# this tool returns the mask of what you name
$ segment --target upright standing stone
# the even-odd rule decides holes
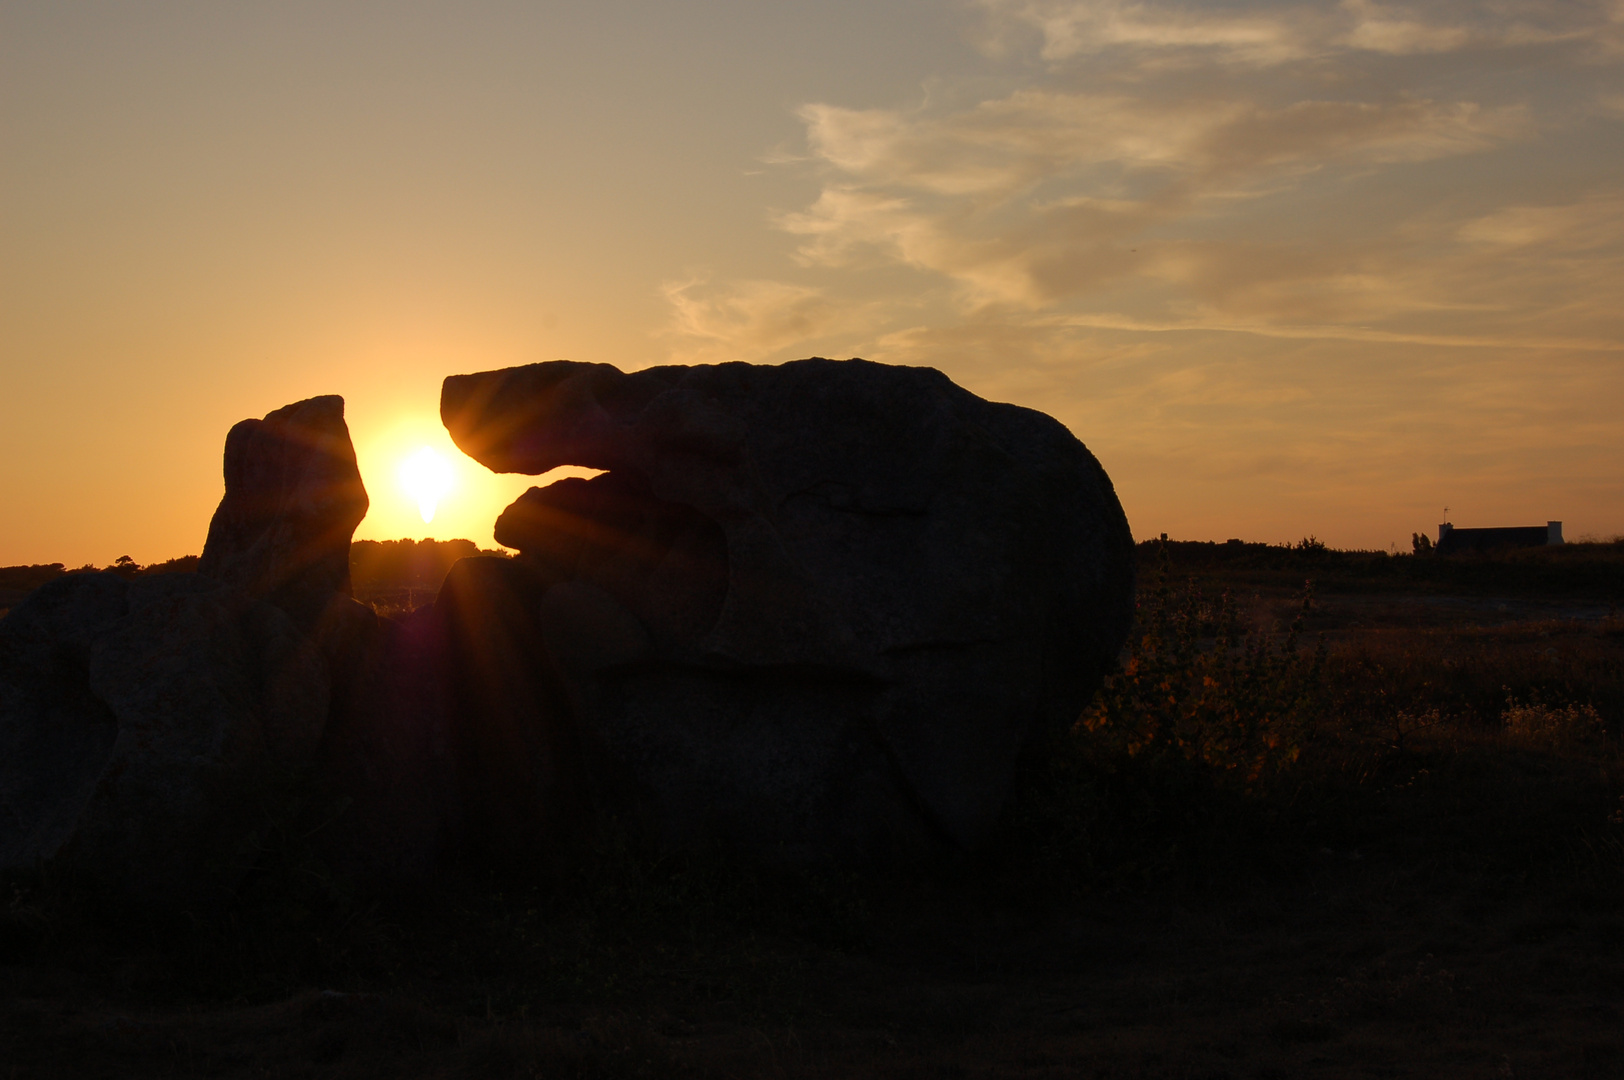
[[[331,395],[305,400],[235,425],[227,435],[224,464],[226,491],[210,525],[198,572],[254,597],[268,599],[305,627],[312,625],[334,596],[350,594],[349,547],[353,533],[369,507],[344,418],[342,397]]]
[[[232,428],[225,452],[226,493],[213,519],[199,573],[125,579],[108,573],[67,575],[40,589],[0,620],[0,872],[53,863],[115,902],[158,910],[207,909],[224,900],[257,858],[259,840],[290,813],[317,760],[328,724],[334,659],[347,660],[377,620],[348,598],[348,541],[367,504],[337,396],[301,402]]]

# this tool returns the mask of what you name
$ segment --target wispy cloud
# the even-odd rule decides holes
[[[1040,32],[1042,58],[1051,61],[1062,61],[1115,48],[1140,49],[1197,49],[1252,63],[1280,63],[1307,55],[1314,36],[1311,23],[1323,21],[1298,10],[1215,13],[1194,5],[1178,6],[1115,2],[1079,2],[1063,0],[980,0],[979,4],[992,18],[991,39],[1000,45],[1014,23]]]
[[[1479,149],[1528,129],[1526,109],[1515,105],[1486,109],[1473,102],[1440,103],[1404,96],[1374,101],[1305,99],[1274,107],[1244,96],[1165,97],[1075,93],[1033,87],[948,115],[880,109],[858,110],[811,104],[800,111],[817,159],[853,180],[946,196],[1009,197],[1052,179],[1071,177],[1087,182],[1086,170],[1107,166],[1216,179],[1287,165],[1354,159],[1382,162],[1423,159]]]
[[[990,19],[989,41],[1003,45],[1013,28],[1026,27],[1041,35],[1041,57],[1054,63],[1113,50],[1198,53],[1208,62],[1268,66],[1357,52],[1402,56],[1567,42],[1585,43],[1605,53],[1618,50],[1620,17],[1617,3],[1468,3],[1384,4],[1368,0],[1343,0],[1338,4],[1272,4],[1224,10],[1196,3],[1140,3],[1121,0],[977,0]]]
[[[854,335],[873,320],[873,310],[865,305],[837,302],[816,287],[771,280],[714,281],[708,274],[694,274],[684,279],[665,283],[659,289],[672,310],[671,320],[661,333],[670,343],[674,362],[707,363],[757,359],[790,345],[836,335]]]
[[[1531,250],[1545,260],[1569,259],[1587,253],[1617,252],[1624,243],[1624,191],[1605,191],[1582,201],[1557,205],[1511,205],[1466,222],[1458,228],[1458,237],[1466,243],[1501,249]]]
[[[807,265],[844,266],[879,257],[945,275],[962,285],[969,304],[1005,303],[1034,307],[1081,296],[1124,277],[1139,276],[1165,283],[1190,277],[1191,255],[1165,229],[1183,219],[1233,212],[1235,203],[1277,194],[1297,178],[1333,168],[1357,169],[1467,154],[1524,136],[1531,129],[1526,110],[1516,105],[1490,107],[1402,98],[1378,102],[1307,100],[1273,108],[1245,98],[1161,100],[1031,89],[947,115],[811,106],[803,111],[810,142],[831,176],[814,205],[779,218],[782,228],[804,239],[797,254]]]
[[[1624,391],[1624,179],[1624,2],[1247,3],[1133,3],[1120,0],[978,0],[1009,74],[996,94],[933,93],[916,105],[803,105],[805,151],[778,160],[819,182],[817,197],[772,217],[794,246],[781,283],[681,285],[669,291],[679,338],[703,356],[780,353],[838,334],[870,358],[940,367],[983,395],[1038,404],[1071,423],[1109,458],[1133,518],[1210,535],[1261,478],[1280,494],[1281,516],[1363,529],[1356,506],[1375,492],[1408,514],[1445,490],[1454,505],[1508,506],[1561,474],[1573,492],[1624,494],[1615,414]]]

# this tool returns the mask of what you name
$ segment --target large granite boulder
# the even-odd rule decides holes
[[[199,572],[128,580],[109,573],[68,575],[44,587],[0,620],[0,871],[53,863],[112,898],[155,909],[206,906],[225,897],[252,864],[260,837],[285,819],[315,772],[329,721],[335,662],[348,673],[378,635],[375,615],[348,599],[347,546],[366,504],[338,397],[301,402],[232,429],[225,454],[226,493],[214,518]]]
[[[522,552],[512,567],[490,567],[459,602],[465,611],[501,610],[505,645],[524,654],[498,671],[500,728],[542,727],[504,745],[543,763],[519,769],[544,801],[570,801],[548,778],[568,759],[570,776],[591,776],[582,805],[612,792],[672,844],[724,844],[778,862],[868,862],[973,849],[986,838],[1004,802],[1021,752],[1038,729],[1073,722],[1117,652],[1130,625],[1132,538],[1108,477],[1083,445],[1048,415],[975,397],[934,370],[812,359],[776,366],[659,367],[628,374],[606,365],[559,362],[447,378],[441,415],[458,446],[494,470],[538,474],[565,464],[607,471],[528,491],[498,519],[496,539]],[[537,820],[569,820],[555,809]]]

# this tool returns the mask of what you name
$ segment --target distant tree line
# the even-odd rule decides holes
[[[504,556],[509,554],[501,549],[483,550],[464,538],[446,541],[401,539],[392,541],[357,541],[351,544],[351,568],[352,590],[356,599],[369,604],[381,614],[400,616],[433,601],[448,571],[457,560],[479,555]]]
[[[1603,542],[1574,542],[1546,547],[1512,548],[1439,557],[1431,543],[1419,544],[1413,536],[1411,552],[1332,549],[1311,536],[1298,541],[1278,544],[1246,542],[1236,539],[1223,542],[1153,539],[1138,544],[1138,565],[1142,581],[1157,571],[1164,547],[1170,568],[1179,575],[1223,574],[1238,585],[1294,589],[1310,577],[1323,592],[1402,591],[1487,594],[1538,594],[1592,598],[1603,602],[1624,601],[1624,538]]]
[[[62,563],[23,565],[0,567],[0,613],[12,606],[39,587],[65,574],[100,572],[110,572],[127,578],[196,570],[199,556],[185,556],[145,566],[138,564],[127,554],[105,567],[88,564],[69,569]]]
[[[1438,558],[1424,536],[1415,534],[1411,552],[1332,549],[1311,535],[1295,542],[1275,544],[1230,540],[1223,542],[1152,539],[1137,545],[1142,581],[1159,565],[1162,549],[1174,573],[1219,573],[1232,576],[1236,584],[1295,588],[1311,577],[1321,590],[1335,592],[1383,591],[1396,588],[1424,591],[1515,594],[1584,595],[1603,602],[1624,601],[1624,538],[1603,542],[1572,542],[1558,546],[1506,550]],[[466,539],[444,541],[403,539],[390,541],[355,541],[351,547],[352,582],[358,599],[375,600],[406,592],[406,609],[431,598],[456,560],[477,555],[506,556],[506,551],[481,549]],[[132,577],[196,570],[199,556],[186,556],[144,566],[123,555],[105,568],[89,564],[69,570],[61,563],[0,567],[0,614],[42,585],[68,573],[107,572]]]
[[[504,550],[480,550],[473,542],[463,539],[443,541],[402,539],[389,541],[355,541],[351,547],[351,580],[358,595],[370,596],[398,591],[426,592],[430,599],[452,565],[459,559],[482,554],[504,556]],[[4,612],[39,587],[66,574],[102,572],[129,578],[196,570],[200,556],[189,555],[143,566],[124,554],[105,567],[88,564],[70,569],[61,563],[0,567],[0,613]]]
[[[502,554],[498,552],[482,552],[472,541],[461,539],[443,541],[402,539],[387,541],[362,540],[352,543],[350,559],[352,583],[357,590],[397,588],[437,588],[453,564],[460,559],[485,554]]]

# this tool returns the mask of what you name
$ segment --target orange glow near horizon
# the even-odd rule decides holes
[[[356,540],[439,539],[468,539],[486,550],[497,546],[493,536],[494,522],[509,504],[531,486],[544,486],[567,476],[593,476],[597,470],[565,466],[540,476],[495,473],[460,451],[433,414],[406,414],[376,427],[369,423],[367,409],[353,410],[350,425],[359,468],[370,502],[368,513],[354,534]],[[424,526],[432,524],[433,537],[424,536]]]
[[[536,480],[531,477],[494,475],[458,450],[435,417],[407,415],[375,431],[363,421],[351,425],[359,469],[370,500],[369,511],[356,531],[355,539],[389,540],[420,536],[425,526],[432,523],[437,539],[468,538],[483,548],[493,546],[492,526],[504,506]]]

